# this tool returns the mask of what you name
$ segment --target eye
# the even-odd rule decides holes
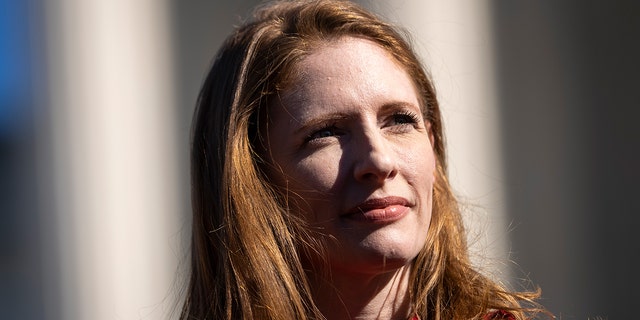
[[[419,123],[420,119],[417,114],[407,111],[401,111],[403,112],[398,112],[393,114],[391,118],[392,122],[391,126],[392,125],[415,125]]]
[[[306,137],[305,141],[306,143],[321,139],[340,135],[341,134],[341,130],[335,125],[329,125],[316,130]]]

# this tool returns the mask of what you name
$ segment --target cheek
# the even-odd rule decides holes
[[[333,161],[329,162],[318,159],[307,158],[294,165],[287,170],[286,183],[285,188],[287,196],[287,201],[290,208],[291,212],[307,221],[309,223],[313,224],[327,219],[327,211],[336,203],[335,199],[330,195],[335,194],[334,189],[336,185],[337,175],[337,161]]]
[[[312,192],[331,192],[335,187],[340,175],[340,164],[341,158],[339,152],[333,152],[330,150],[322,150],[310,156],[306,157],[295,163],[293,163],[290,171],[295,177],[298,183],[304,190]]]
[[[417,144],[410,148],[406,148],[401,155],[404,165],[404,170],[409,175],[409,179],[422,185],[428,186],[430,188],[435,178],[436,165],[435,156],[429,144]]]

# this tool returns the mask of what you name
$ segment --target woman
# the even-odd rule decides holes
[[[530,303],[536,293],[511,293],[476,271],[470,264],[460,214],[446,178],[446,163],[440,112],[432,85],[409,45],[392,27],[353,3],[332,0],[276,2],[257,11],[254,18],[232,34],[221,48],[203,86],[194,120],[192,153],[193,213],[191,279],[181,319],[523,319],[539,310]]]

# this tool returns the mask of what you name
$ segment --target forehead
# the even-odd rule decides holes
[[[350,89],[352,94],[358,93],[362,94],[371,93],[394,95],[393,90],[406,89],[402,91],[415,97],[415,84],[403,66],[395,59],[393,55],[377,43],[363,38],[353,37],[342,37],[320,43],[308,54],[296,63],[295,71],[289,84],[286,89],[280,92],[280,97],[283,102],[294,100],[299,103],[309,102],[308,99],[331,98],[337,95],[347,94]],[[403,92],[394,92],[398,94]]]
[[[367,65],[382,65],[400,69],[404,69],[402,65],[393,57],[393,55],[380,45],[370,40],[364,38],[349,36],[344,36],[337,38],[318,42],[311,51],[297,63],[296,68],[298,80],[313,80],[314,77],[323,76],[329,77],[333,74],[347,70],[354,74],[365,72]]]

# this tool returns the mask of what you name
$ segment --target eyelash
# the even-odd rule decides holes
[[[308,135],[305,139],[305,143],[307,143],[313,140],[323,138],[325,138],[318,135],[321,133],[325,131],[331,131],[331,136],[336,134],[334,133],[340,130],[339,129],[336,124],[337,123],[331,123],[331,124],[324,126],[323,126],[318,129],[312,131],[312,133]]]
[[[398,112],[393,114],[392,117],[396,123],[401,125],[416,124],[420,121],[420,119],[418,115],[412,112],[408,111],[401,111],[403,112]],[[403,122],[400,122],[399,119],[402,119]]]
[[[341,134],[339,132],[340,130],[335,122],[328,125],[323,126],[318,129],[314,130],[305,138],[304,143],[306,144],[314,140]],[[409,125],[414,126],[420,121],[420,117],[415,113],[408,111],[395,112],[391,117],[394,123],[389,126],[404,126]],[[330,131],[330,135],[326,136],[320,136],[320,133],[327,132],[325,131]]]

